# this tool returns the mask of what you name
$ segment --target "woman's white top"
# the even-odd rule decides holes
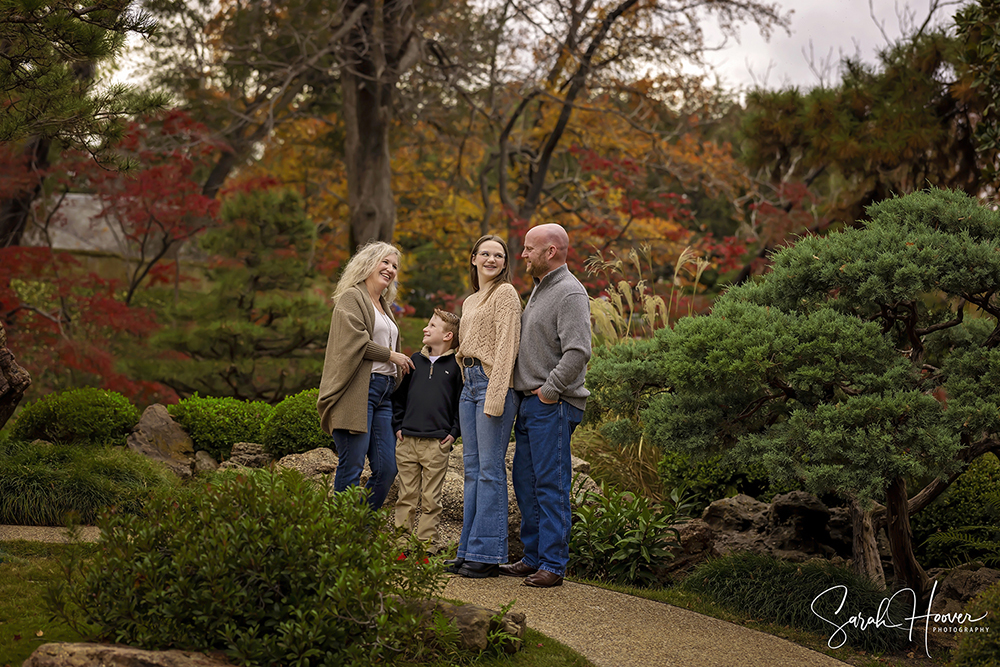
[[[396,342],[398,335],[398,329],[389,316],[381,312],[376,307],[375,312],[375,324],[373,332],[373,342],[386,347],[392,350],[396,350]],[[395,377],[396,373],[396,366],[391,361],[377,362],[373,362],[372,373],[382,374]]]

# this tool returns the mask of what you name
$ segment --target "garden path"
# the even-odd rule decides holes
[[[450,574],[443,597],[498,610],[513,599],[511,611],[524,613],[530,627],[569,646],[586,657],[597,667],[847,667],[845,663],[780,638],[665,604],[586,585],[569,582],[552,589],[536,589],[520,585],[523,579],[508,577],[470,580]],[[65,529],[0,525],[0,541],[21,540],[48,542],[66,542]],[[81,532],[84,540],[96,542],[99,532],[95,527],[84,527]]]
[[[528,626],[574,649],[586,657],[597,667],[846,667],[846,663],[780,638],[666,604],[635,597],[589,585],[567,582],[557,588],[537,589],[521,585],[522,579],[503,576],[491,579],[467,579],[451,574],[443,597],[498,610],[511,601],[516,601],[510,611],[525,613]]]

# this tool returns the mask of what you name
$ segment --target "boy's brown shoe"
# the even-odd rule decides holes
[[[520,577],[525,577],[537,573],[537,568],[530,567],[521,560],[512,564],[500,564],[500,574],[502,575]]]

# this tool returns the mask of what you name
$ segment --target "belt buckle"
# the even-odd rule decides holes
[[[463,357],[463,366],[466,368],[471,368],[475,366],[476,359],[471,357]]]

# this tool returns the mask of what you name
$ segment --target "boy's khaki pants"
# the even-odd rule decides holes
[[[402,441],[397,443],[396,452],[398,491],[398,497],[395,507],[395,525],[411,531],[418,502],[422,512],[416,530],[416,537],[428,545],[428,550],[437,549],[438,528],[442,511],[441,497],[452,444],[444,445],[437,439],[404,436]]]

